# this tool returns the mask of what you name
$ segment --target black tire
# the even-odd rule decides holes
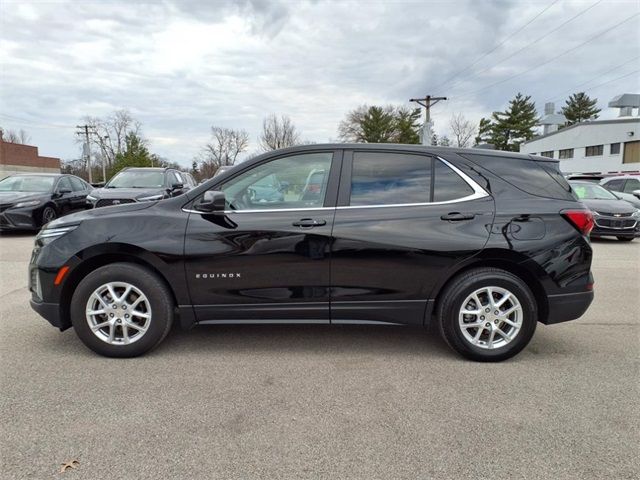
[[[465,357],[472,360],[484,362],[495,362],[504,360],[512,357],[521,351],[529,342],[534,334],[537,322],[537,306],[533,294],[524,282],[518,277],[506,271],[495,268],[478,268],[466,272],[455,278],[445,289],[439,297],[438,306],[436,311],[442,337],[451,348]],[[475,345],[465,338],[459,323],[459,314],[464,302],[467,297],[480,288],[493,286],[505,289],[512,293],[518,300],[522,309],[522,324],[520,329],[512,340],[500,348],[488,349]]]
[[[635,238],[631,237],[625,237],[619,236],[616,238],[620,241],[626,242],[630,242]]]
[[[119,357],[123,358],[139,356],[155,348],[166,336],[171,328],[174,316],[174,307],[172,295],[166,285],[156,274],[145,268],[134,264],[124,263],[116,263],[101,267],[87,275],[78,285],[73,295],[71,303],[71,321],[78,336],[85,345],[95,352],[108,357]],[[95,290],[110,282],[125,282],[140,290],[148,299],[151,309],[151,316],[146,332],[136,341],[129,344],[114,345],[106,342],[94,334],[89,325],[85,312],[90,297]]]
[[[55,208],[51,205],[46,205],[48,206],[45,206],[41,213],[40,226],[41,227],[53,220],[57,219],[57,213]]]

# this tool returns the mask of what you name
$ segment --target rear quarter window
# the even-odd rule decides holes
[[[557,162],[539,161],[521,157],[514,157],[480,154],[464,154],[463,156],[485,168],[515,187],[532,195],[565,200],[576,200],[570,186],[561,173]]]

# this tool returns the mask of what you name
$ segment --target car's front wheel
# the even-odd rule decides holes
[[[522,280],[509,272],[494,268],[479,268],[467,272],[454,279],[448,286],[441,296],[437,311],[442,335],[449,346],[467,358],[478,361],[501,361],[516,355],[528,344],[534,333],[537,321],[537,312],[535,300],[530,290]]]
[[[134,357],[145,353],[159,344],[170,330],[173,320],[173,304],[171,294],[162,280],[150,270],[134,264],[118,263],[104,266],[93,271],[80,282],[73,295],[71,307],[71,318],[75,331],[84,344],[94,351],[102,355],[112,357]]]

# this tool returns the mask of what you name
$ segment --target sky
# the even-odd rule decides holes
[[[337,127],[347,112],[363,104],[411,105],[408,98],[430,95],[449,97],[431,109],[436,133],[447,134],[450,117],[458,112],[475,123],[495,110],[503,110],[518,91],[533,97],[540,114],[546,102],[555,101],[557,111],[571,92],[584,91],[598,99],[604,119],[618,114],[605,106],[618,93],[640,93],[640,0],[533,1],[479,0],[426,1],[299,1],[263,0],[105,1],[0,0],[0,125],[6,129],[26,130],[41,154],[70,160],[82,155],[73,132],[84,116],[103,117],[124,108],[140,121],[151,152],[188,167],[209,140],[212,126],[247,130],[251,141],[250,151],[256,151],[263,118],[271,113],[289,115],[306,141],[321,143],[337,140]]]

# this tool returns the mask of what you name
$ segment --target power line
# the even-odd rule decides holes
[[[475,65],[480,61],[495,51],[503,45],[510,39],[519,33],[532,23],[560,0],[555,0],[541,11],[525,24],[502,40],[498,45],[486,52],[481,56],[471,63],[464,68],[460,70],[455,73],[450,77],[430,90],[436,90],[445,85],[458,76],[468,70]]]
[[[475,77],[482,73],[486,72],[492,69],[496,66],[511,58],[547,37],[559,30],[566,25],[586,13],[597,5],[603,1],[599,0],[593,4],[575,15],[555,28],[519,49],[492,65],[476,72],[469,78]],[[460,83],[460,81],[456,81],[451,87],[453,88],[455,85]]]
[[[575,92],[580,88],[592,82],[593,81],[605,76],[618,69],[632,62],[635,62],[640,56],[636,56],[630,60],[628,60],[614,67],[610,68],[594,77],[573,87],[555,95],[551,98],[553,99],[546,102],[554,102],[558,100],[561,100],[564,95]]]
[[[5,114],[0,113],[0,117],[6,118],[7,121],[10,121],[22,123],[24,125],[30,126],[38,128],[51,128],[72,129],[73,127],[69,125],[53,124],[37,122],[23,118]]]
[[[633,71],[621,76],[602,83],[588,88],[589,91],[594,90],[603,86],[617,81],[630,76],[634,74],[640,73],[640,69],[637,69]]]
[[[474,91],[462,92],[461,97],[473,95],[513,79],[530,72],[555,60],[571,52],[600,37],[619,26],[639,16],[640,12],[623,20],[593,36],[580,44],[565,51],[557,55],[546,61],[536,65],[526,70],[499,81],[493,83]]]

